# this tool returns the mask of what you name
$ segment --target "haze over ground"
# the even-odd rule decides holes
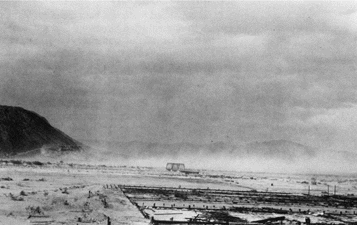
[[[242,1],[238,2],[178,2],[144,3],[112,2],[1,2],[0,67],[0,100],[2,105],[16,105],[34,111],[47,118],[51,124],[77,140],[96,140],[128,142],[137,141],[160,143],[180,143],[207,144],[221,142],[237,145],[254,141],[275,140],[289,140],[319,149],[326,154],[333,154],[339,151],[356,152],[357,112],[356,98],[357,80],[357,2],[334,2],[288,1],[266,2]]]

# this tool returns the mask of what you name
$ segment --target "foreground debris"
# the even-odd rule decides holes
[[[263,174],[200,170],[199,174],[168,171],[164,168],[124,166],[91,165],[56,162],[46,162],[36,163],[18,160],[0,160],[0,177],[5,179],[0,180],[0,224],[48,224],[53,225],[74,224],[97,224],[126,225],[147,225],[151,222],[159,224],[253,224],[306,224],[310,219],[310,224],[352,224],[357,222],[355,213],[357,190],[357,178],[352,175],[342,176],[320,175],[317,179],[308,196],[308,180],[312,179],[310,175],[305,175]],[[329,184],[334,194],[316,194],[327,189]],[[134,186],[138,184],[146,186]]]
[[[105,188],[121,189],[131,202],[136,205],[146,218],[150,218],[152,224],[272,224],[276,223],[281,224],[291,224],[295,223],[314,224],[344,224],[357,223],[356,209],[357,203],[357,199],[353,196],[331,195],[333,196],[322,196],[273,192],[242,191],[211,189],[177,188],[170,187],[136,186],[106,185]]]

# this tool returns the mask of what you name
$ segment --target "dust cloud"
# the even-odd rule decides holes
[[[337,174],[354,173],[357,169],[355,162],[357,157],[354,153],[341,151],[331,152],[325,152],[321,150],[317,150],[315,155],[311,156],[305,155],[295,155],[290,158],[285,156],[284,157],[278,156],[269,157],[265,155],[254,155],[247,153],[242,149],[239,151],[229,153],[225,152],[210,152],[209,149],[202,149],[196,152],[177,152],[162,154],[150,154],[144,152],[140,153],[135,152],[123,154],[124,151],[120,149],[113,149],[95,146],[80,154],[72,154],[62,157],[63,160],[70,162],[77,162],[102,165],[145,167],[160,167],[165,168],[166,164],[170,162],[184,163],[187,169],[200,170],[220,170],[240,172],[282,173],[307,174]]]

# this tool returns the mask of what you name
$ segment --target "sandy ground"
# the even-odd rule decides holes
[[[148,224],[136,207],[132,205],[120,190],[103,189],[103,184],[109,181],[118,183],[127,181],[127,175],[122,175],[123,177],[113,175],[109,176],[90,171],[55,169],[25,168],[2,168],[0,171],[0,177],[4,178],[9,177],[14,180],[10,181],[4,180],[0,181],[0,203],[0,224],[35,224],[34,221],[52,221],[51,224],[81,224],[78,219],[80,217],[84,225],[91,221],[94,224],[106,224],[108,216],[111,218],[112,224]],[[40,213],[31,213],[31,209],[35,209],[40,206]],[[49,216],[47,217],[36,217],[28,218],[30,214],[37,216]],[[105,198],[107,206],[105,207],[103,202]],[[92,194],[89,198],[89,190]]]
[[[149,222],[141,213],[124,195],[119,189],[110,189],[104,188],[106,184],[130,185],[165,186],[178,187],[245,190],[255,189],[261,191],[280,191],[300,193],[305,193],[312,175],[261,174],[247,173],[229,173],[202,171],[200,176],[186,176],[179,173],[169,172],[162,168],[116,167],[95,167],[60,165],[56,164],[43,167],[27,166],[16,166],[0,165],[0,217],[0,225],[34,224],[38,221],[48,221],[48,224],[106,224],[108,216],[114,224],[148,224]],[[310,186],[311,193],[321,194],[321,191],[326,191],[329,184],[331,194],[336,184],[336,190],[341,194],[356,194],[357,179],[353,176],[314,175],[318,181],[317,185]]]
[[[133,205],[129,201],[120,190],[107,189],[103,187],[107,184],[127,185],[168,186],[179,186],[203,188],[209,187],[214,188],[246,189],[237,185],[227,184],[219,180],[209,179],[205,179],[201,177],[187,177],[177,173],[173,174],[162,169],[156,169],[132,167],[119,167],[115,168],[95,167],[70,167],[67,165],[55,165],[43,167],[17,166],[2,166],[0,169],[0,203],[0,224],[35,224],[36,221],[48,221],[48,224],[81,224],[80,220],[84,223],[103,224],[107,224],[107,217],[110,217],[112,224],[147,224],[150,222],[144,218],[139,210]],[[104,207],[103,199],[107,202],[108,206]],[[94,194],[89,198],[89,191]],[[38,206],[41,213],[35,210]],[[29,219],[29,215],[34,215],[30,218]]]

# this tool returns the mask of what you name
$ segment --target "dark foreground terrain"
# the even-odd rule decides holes
[[[1,160],[0,165],[0,224],[107,224],[110,217],[111,224],[150,224],[166,224],[174,221],[195,224],[262,224],[275,223],[292,224],[305,223],[307,216],[313,224],[349,224],[357,222],[356,209],[357,201],[354,196],[357,192],[357,177],[353,175],[298,175],[210,171],[201,170],[199,174],[187,174],[167,171],[163,168],[116,166],[31,162],[12,160]]]

